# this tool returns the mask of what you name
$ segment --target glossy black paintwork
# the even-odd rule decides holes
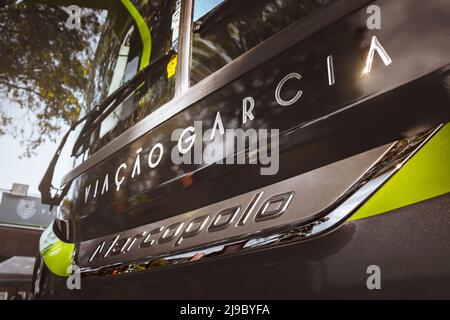
[[[315,0],[311,1],[293,0],[260,0],[256,2],[245,2],[237,0],[227,0],[198,20],[194,21],[194,30],[192,37],[192,50],[190,68],[190,76],[191,84],[197,83],[253,48],[265,40],[278,33],[295,22],[300,21],[322,10],[327,6],[336,4],[340,0]],[[194,1],[194,20],[196,19],[196,8],[202,5]]]
[[[387,20],[381,30],[368,31],[365,26],[367,16],[364,8],[333,24],[294,46],[290,49],[195,104],[149,132],[122,150],[83,174],[73,182],[72,190],[65,202],[70,222],[68,230],[60,230],[66,240],[77,241],[95,238],[194,209],[292,176],[431,127],[448,120],[450,115],[448,107],[448,59],[441,54],[442,45],[429,39],[432,35],[438,39],[445,32],[446,26],[438,6],[410,1],[402,1],[400,7],[393,7],[390,1],[379,1],[385,12],[403,11],[405,15],[403,20]],[[188,165],[174,166],[170,159],[170,153],[176,142],[170,142],[170,135],[175,128],[184,128],[202,120],[204,130],[212,127],[217,111],[220,111],[225,128],[280,129],[280,172],[274,176],[259,176],[259,166]],[[376,55],[370,76],[361,76],[372,36],[376,36],[394,61],[386,67]],[[283,96],[292,98],[299,89],[303,90],[303,96],[296,104],[286,107],[278,105],[274,97],[275,87],[284,76],[292,72],[299,72],[303,77],[300,81],[290,80],[283,89]],[[101,186],[107,172],[109,176],[110,192],[84,203],[85,188],[90,184],[94,189],[97,178]],[[251,95],[255,100],[255,120],[241,126],[242,99]],[[158,167],[151,170],[146,164],[149,151],[159,141],[165,146],[165,153]],[[117,168],[123,162],[127,162],[126,179],[119,192],[115,192],[113,178]],[[141,162],[144,163],[141,175],[131,180],[130,176],[138,148],[143,148]],[[333,54],[336,84],[332,86],[328,84],[326,58]],[[354,107],[305,127],[307,123],[354,103]],[[436,56],[427,56],[435,51]]]
[[[220,110],[225,127],[238,127],[242,98],[251,95],[256,99],[255,120],[248,125],[254,128],[280,128],[282,132],[280,160],[280,172],[274,176],[259,176],[259,166],[208,166],[185,179],[178,178],[167,184],[160,183],[197,168],[188,166],[172,168],[166,157],[157,170],[142,172],[140,182],[122,184],[123,192],[84,207],[76,203],[78,199],[72,195],[66,200],[74,201],[69,224],[56,224],[61,238],[76,241],[94,238],[188,211],[292,176],[434,126],[449,119],[448,52],[445,41],[448,28],[443,1],[424,2],[406,1],[377,1],[381,5],[385,24],[381,30],[369,31],[365,28],[365,7],[295,45],[289,50],[224,87],[159,126],[107,160],[86,172],[73,183],[75,190],[113,170],[125,159],[132,166],[137,148],[143,147],[143,155],[157,142],[168,139],[173,128],[190,126],[196,120],[204,120],[208,127],[212,125],[216,112]],[[82,278],[83,290],[66,290],[66,279],[53,275],[41,261],[37,267],[43,275],[35,288],[36,298],[180,298],[227,298],[379,298],[450,297],[448,286],[450,262],[443,253],[449,252],[449,216],[450,195],[438,198],[369,219],[348,222],[327,235],[307,241],[261,251],[130,274]],[[275,105],[274,92],[277,82],[289,72],[300,72],[304,79],[288,84],[284,94],[288,95],[304,89],[304,96],[296,105],[286,108]],[[370,81],[361,77],[371,35],[376,35],[393,59],[392,66],[385,67],[376,55]],[[369,291],[366,286],[367,266],[378,263],[383,271],[382,291]],[[330,88],[327,83],[326,57],[331,54],[334,58],[337,83]],[[355,107],[303,128],[304,123],[355,102]]]
[[[343,299],[354,298],[378,299],[397,298],[450,298],[449,275],[450,261],[447,256],[450,249],[450,194],[442,196],[371,218],[349,222],[327,235],[308,241],[241,255],[229,256],[206,262],[200,262],[125,275],[82,278],[82,290],[66,290],[64,278],[56,277],[44,267],[38,298],[108,298],[191,299],[272,299],[329,298]],[[381,290],[368,290],[366,284],[368,276],[367,267],[375,264],[381,268]]]

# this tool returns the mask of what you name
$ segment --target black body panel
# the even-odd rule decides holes
[[[82,290],[68,290],[65,285],[66,279],[54,275],[44,267],[38,298],[119,298],[180,299],[245,299],[352,298],[445,298],[450,299],[449,277],[450,261],[447,254],[450,250],[450,194],[442,196],[371,218],[349,222],[327,235],[304,242],[271,249],[213,260],[126,275],[82,278]],[[366,270],[369,265],[378,265],[381,269],[381,290],[368,290],[366,286],[367,275]]]
[[[61,215],[65,220],[56,221],[54,231],[62,241],[74,243],[77,252],[80,242],[114,235],[118,232],[184,213],[275,183],[403,138],[411,136],[450,121],[449,77],[450,68],[447,15],[448,5],[445,1],[420,2],[415,0],[381,1],[374,2],[382,7],[384,25],[380,30],[367,30],[366,25],[366,1],[361,1],[360,7],[311,35],[285,40],[280,33],[231,63],[237,65],[263,54],[260,50],[288,41],[292,44],[288,49],[235,77],[218,89],[191,103],[192,95],[181,96],[168,104],[187,104],[171,117],[143,132],[141,123],[151,123],[151,116],[136,125],[142,134],[135,138],[132,128],[119,137],[116,142],[130,134],[134,140],[87,169],[78,171],[66,181],[72,186],[61,208]],[[39,278],[34,289],[37,298],[62,298],[236,299],[341,298],[450,298],[450,261],[446,255],[450,249],[450,193],[443,196],[371,218],[344,223],[330,233],[312,239],[248,253],[231,254],[224,257],[120,275],[82,275],[82,290],[67,290],[65,278],[54,275],[41,260],[37,267]],[[173,165],[170,155],[177,142],[170,139],[174,129],[195,126],[194,121],[203,121],[203,131],[212,127],[219,111],[225,128],[262,129],[280,129],[280,171],[275,175],[261,176],[259,165]],[[393,61],[387,66],[376,53],[369,78],[362,75],[371,42],[376,36]],[[299,90],[303,91],[301,99],[289,106],[278,105],[275,95],[276,87],[285,76],[294,72],[301,74],[302,79],[287,81],[282,93],[286,99],[294,96]],[[382,274],[382,290],[367,290],[367,267],[371,265],[380,265]],[[255,99],[254,120],[241,124],[243,99],[249,95]],[[164,144],[164,153],[158,167],[150,169],[147,164],[150,151],[156,143]],[[327,58],[333,56],[336,84],[329,84],[327,74]],[[122,172],[125,181],[117,192],[113,178],[121,164],[128,165]],[[220,71],[189,89],[201,91],[221,75]],[[135,178],[131,177],[138,152],[142,152],[142,173]],[[289,28],[288,34],[300,33],[313,22],[306,20]],[[104,194],[91,195],[109,174],[109,191]]]
[[[293,47],[190,106],[145,134],[124,148],[85,172],[74,180],[63,210],[70,227],[59,226],[64,241],[77,242],[95,238],[179,214],[293,176],[358,153],[414,134],[450,120],[450,113],[447,83],[449,60],[440,41],[447,29],[438,5],[405,0],[401,2],[401,8],[395,8],[390,1],[377,1],[386,12],[406,10],[404,21],[387,20],[382,30],[367,30],[365,7],[332,24],[298,43],[292,38]],[[194,126],[195,121],[203,121],[203,132],[212,127],[219,111],[225,128],[262,129],[280,129],[280,171],[272,176],[259,175],[260,165],[219,165],[191,164],[173,165],[170,155],[177,142],[170,139],[173,129]],[[371,73],[367,76],[362,75],[371,42],[375,35],[392,59],[393,63],[386,67],[376,53]],[[282,78],[293,72],[301,73],[302,79],[287,82],[282,92],[286,99],[295,96],[299,89],[303,91],[302,97],[292,106],[280,106],[275,99],[275,89]],[[255,101],[254,120],[241,124],[242,100],[250,95]],[[147,164],[148,153],[159,142],[165,147],[162,159],[156,168],[150,169]],[[327,76],[327,55],[333,55],[336,83],[330,87]],[[130,178],[138,151],[142,148],[142,173],[134,179]],[[115,191],[114,175],[122,162],[128,167],[120,172],[124,180],[119,192]],[[105,179],[109,181],[109,191],[93,197],[94,189],[101,189]],[[236,184],[236,177],[250,176]],[[431,59],[426,55],[432,52],[439,53]],[[249,53],[257,57],[259,47]],[[304,25],[291,25],[300,31]],[[278,35],[267,41],[276,43]]]

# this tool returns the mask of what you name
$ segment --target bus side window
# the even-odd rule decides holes
[[[195,84],[218,70],[246,52],[293,23],[302,19],[318,9],[333,1],[331,0],[264,0],[252,1],[230,0],[194,0],[192,50],[190,81],[191,85]]]

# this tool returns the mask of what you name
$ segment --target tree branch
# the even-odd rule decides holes
[[[39,96],[44,99],[46,98],[39,92],[33,89],[26,87],[20,86],[7,82],[0,80],[0,84],[1,84],[15,88],[15,89],[27,91],[35,94]]]

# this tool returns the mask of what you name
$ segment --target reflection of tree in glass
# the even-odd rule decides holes
[[[24,155],[29,157],[33,154],[35,149],[45,141],[56,141],[62,128],[77,118],[81,108],[80,103],[87,84],[87,78],[93,49],[93,43],[100,27],[97,15],[91,9],[83,9],[82,24],[81,31],[75,29],[70,30],[64,25],[69,16],[62,6],[37,3],[39,1],[26,1],[16,5],[10,0],[11,5],[0,7],[0,93],[2,97],[0,108],[0,135],[7,133],[20,140],[22,144],[26,147]],[[17,114],[12,110],[6,110],[18,105],[24,114],[32,122],[27,124],[26,131],[24,125],[10,118],[11,114]]]
[[[295,22],[301,20],[318,9],[331,2],[331,0],[264,0],[247,2],[232,0],[228,0],[214,11],[195,22],[198,27],[193,37],[192,66],[191,82],[196,83],[244,53]]]

